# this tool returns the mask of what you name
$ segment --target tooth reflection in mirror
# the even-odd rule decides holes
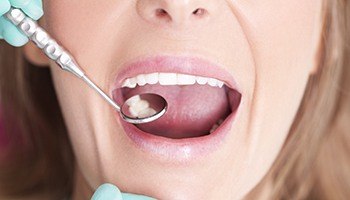
[[[158,119],[166,113],[167,109],[168,106],[166,101],[163,97],[156,94],[148,93],[144,93],[146,94],[141,94],[133,96],[125,101],[121,108],[120,113],[123,119],[127,122],[135,124],[141,124],[150,122],[154,121]]]

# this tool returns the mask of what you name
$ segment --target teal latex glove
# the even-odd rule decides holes
[[[98,188],[91,199],[92,200],[155,200],[154,198],[146,197],[148,196],[137,195],[126,193],[121,193],[119,189],[115,186],[111,184],[103,184]]]
[[[11,23],[7,20],[5,18],[3,15],[7,12],[8,12],[11,6],[18,8],[22,10],[30,17],[34,20],[38,20],[43,14],[42,4],[42,0],[0,0],[0,39],[3,39],[11,45],[14,46],[18,47],[22,46],[28,42],[28,37],[23,34]]]

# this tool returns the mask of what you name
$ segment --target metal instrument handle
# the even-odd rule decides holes
[[[107,95],[95,84],[85,75],[85,73],[79,66],[72,56],[61,46],[57,42],[57,41],[50,37],[50,35],[33,20],[24,13],[20,9],[12,7],[4,16],[17,27],[39,48],[44,52],[47,57],[57,63],[60,68],[73,74],[84,81],[86,83],[93,89],[103,98],[116,109],[120,112],[120,107]]]
[[[53,39],[49,35],[46,31],[39,26],[35,21],[25,15],[20,9],[14,8],[10,8],[10,10],[4,15],[16,26],[32,41],[36,44],[36,46],[43,50],[46,56],[57,63],[62,69],[70,72],[80,78],[84,77],[84,72],[78,65],[69,53]]]

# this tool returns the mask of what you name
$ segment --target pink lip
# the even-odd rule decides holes
[[[134,147],[146,153],[152,157],[167,163],[187,163],[212,153],[222,145],[233,124],[239,110],[239,106],[231,115],[227,117],[220,127],[213,133],[209,135],[195,138],[177,139],[172,139],[154,135],[145,132],[139,129],[134,125],[124,122],[121,118],[118,112],[116,112],[116,117],[121,123],[126,134],[131,140]],[[113,83],[111,93],[115,89],[120,88],[125,79],[136,76],[139,74],[144,74],[158,72],[178,73],[195,75],[199,76],[212,77],[224,81],[227,86],[233,88],[239,92],[237,85],[232,76],[224,69],[210,62],[198,58],[186,57],[157,56],[134,62],[124,66],[119,72],[115,82]]]

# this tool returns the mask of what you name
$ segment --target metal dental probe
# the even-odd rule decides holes
[[[81,79],[93,89],[105,100],[119,112],[123,120],[129,123],[138,124],[146,123],[154,121],[158,119],[165,114],[168,106],[166,100],[162,97],[156,94],[146,94],[136,95],[128,99],[121,107],[118,105],[104,92],[94,83],[91,81],[85,73],[78,65],[71,55],[53,39],[52,39],[46,31],[19,9],[13,7],[6,13],[5,17],[23,32],[39,48],[44,52],[46,56],[57,63],[60,67],[60,68],[73,74],[77,77]],[[147,101],[149,108],[152,112],[144,113],[142,117],[139,117],[131,112],[130,111],[131,101],[135,101],[135,96],[139,100]]]

